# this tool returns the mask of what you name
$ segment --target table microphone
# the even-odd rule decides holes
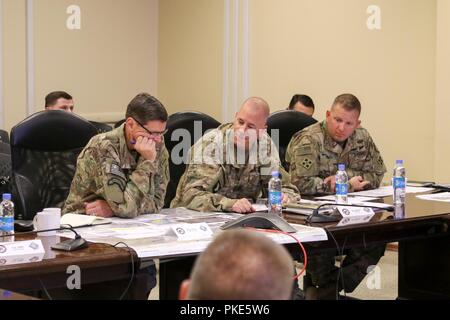
[[[334,206],[353,207],[379,209],[388,211],[392,212],[394,211],[394,207],[392,206],[384,208],[379,208],[381,207],[367,205],[349,204],[326,203],[320,205],[316,208],[314,209],[312,214],[308,217],[306,221],[310,223],[319,223],[336,222],[340,220],[338,216],[326,215],[319,213],[319,209],[326,206]]]
[[[88,225],[76,227],[72,227],[71,225],[65,224],[58,228],[40,230],[36,230],[25,232],[17,233],[21,235],[36,234],[45,232],[56,231],[68,230],[75,233],[75,239],[69,239],[56,244],[50,247],[55,250],[72,251],[84,248],[88,245],[87,241],[78,234],[75,230],[75,228],[83,227],[87,227]],[[15,235],[13,234],[10,235],[0,236],[0,239],[4,237],[13,236]]]

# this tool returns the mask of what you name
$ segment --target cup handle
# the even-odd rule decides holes
[[[38,214],[36,214],[33,219],[33,225],[35,230],[38,230],[38,225],[37,227],[38,223]]]

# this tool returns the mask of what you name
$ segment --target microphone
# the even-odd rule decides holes
[[[56,250],[69,251],[73,251],[87,247],[88,243],[85,239],[80,236],[75,230],[77,228],[90,227],[93,225],[85,225],[74,227],[68,224],[65,224],[58,228],[47,229],[41,230],[35,230],[26,232],[22,232],[14,234],[0,236],[0,239],[5,237],[9,237],[14,236],[18,234],[23,235],[36,234],[46,232],[56,231],[69,230],[75,234],[75,239],[69,239],[56,244],[51,247],[52,249]],[[103,225],[101,224],[95,224],[98,225]],[[106,224],[108,223],[103,223]]]
[[[354,204],[344,204],[330,203],[320,204],[317,208],[314,209],[312,214],[306,219],[307,222],[312,223],[319,223],[336,222],[340,220],[338,216],[326,215],[319,213],[319,209],[326,206],[332,206],[339,207],[337,206],[350,207],[369,208],[390,211],[388,212],[392,212],[394,211],[394,207],[392,206],[384,208],[381,208],[377,206],[364,205]]]

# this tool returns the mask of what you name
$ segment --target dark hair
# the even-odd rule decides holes
[[[357,97],[351,94],[342,94],[335,98],[334,102],[333,103],[333,107],[337,105],[341,105],[346,111],[351,111],[356,110],[360,115],[361,111],[361,104]]]
[[[126,114],[126,118],[132,117],[133,118],[144,124],[148,123],[146,122],[157,120],[165,122],[167,121],[168,116],[167,112],[165,108],[159,100],[147,93],[139,93],[136,97],[132,99],[127,108]]]
[[[299,102],[305,106],[313,109],[315,108],[313,100],[309,97],[310,96],[299,94],[297,94],[293,96],[291,100],[288,108],[289,110],[293,110],[295,105]]]
[[[56,103],[58,99],[63,98],[67,100],[72,100],[73,98],[71,95],[66,92],[62,91],[56,91],[48,94],[45,98],[45,108],[50,107]]]

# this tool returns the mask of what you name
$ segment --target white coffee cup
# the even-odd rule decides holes
[[[56,229],[60,227],[60,213],[58,214],[57,212],[51,211],[41,211],[43,212],[38,212],[35,216],[33,220],[34,229],[38,231],[41,230]],[[40,232],[39,231],[38,236],[52,236],[56,235],[56,230],[54,231]]]

